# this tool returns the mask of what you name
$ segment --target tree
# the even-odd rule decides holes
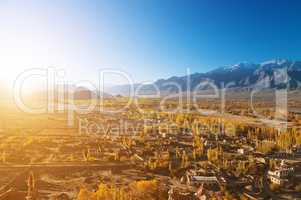
[[[295,186],[295,191],[301,193],[301,183],[299,183],[299,184]]]
[[[91,192],[87,190],[87,189],[83,187],[80,191],[77,197],[77,200],[138,200],[142,199],[147,200],[163,200],[167,199],[166,194],[167,196],[167,192],[162,190],[159,185],[159,182],[156,180],[143,180],[141,181],[136,181],[130,184],[128,188],[123,187],[109,186],[105,184],[100,184],[97,191],[95,192]]]
[[[274,192],[279,191],[280,187],[279,185],[275,184],[271,183],[273,184],[270,184],[270,189]]]
[[[218,160],[218,149],[217,148],[215,149],[208,149],[207,154],[208,160],[210,161],[214,161]]]

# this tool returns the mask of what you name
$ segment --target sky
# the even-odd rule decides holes
[[[174,76],[185,75],[187,67],[192,72],[205,72],[218,67],[247,61],[257,63],[276,58],[283,58],[295,60],[301,59],[301,1],[295,0],[165,0],[75,0],[51,0],[29,1],[0,0],[0,79],[5,80],[12,80],[25,69],[53,67],[64,70],[68,80],[97,80],[100,69],[112,69],[121,70],[127,73],[132,77],[134,82],[149,81]],[[108,81],[115,85],[123,82],[112,78]]]

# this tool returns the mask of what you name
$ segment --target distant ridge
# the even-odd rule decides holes
[[[284,59],[275,59],[256,64],[256,63],[243,62],[230,66],[224,66],[205,73],[195,73],[190,75],[190,89],[192,90],[201,83],[208,81],[214,84],[219,88],[221,88],[223,84],[233,88],[252,88],[257,87],[270,89],[273,88],[279,89],[288,87],[291,90],[297,89],[301,87],[297,82],[301,82],[301,61],[292,61]],[[182,91],[188,91],[187,82],[187,76],[182,76],[178,77],[174,76],[167,79],[160,79],[154,82],[154,84],[161,92],[168,93],[173,93],[178,92],[178,88],[169,84],[171,82],[175,83],[180,87]],[[114,94],[128,95],[129,85],[120,85],[109,88],[107,92]],[[141,91],[143,93],[148,93],[153,91],[154,87],[146,84]],[[137,88],[140,84],[135,84],[134,87]]]

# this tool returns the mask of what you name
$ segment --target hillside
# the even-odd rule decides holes
[[[269,61],[258,64],[245,62],[229,66],[220,67],[205,73],[195,73],[188,76],[173,77],[166,79],[160,79],[154,82],[154,85],[159,88],[162,93],[174,93],[179,91],[178,87],[180,87],[182,91],[187,91],[188,89],[193,90],[201,83],[209,82],[220,88],[224,85],[227,85],[232,88],[264,88],[269,89],[274,88],[278,89],[288,87],[293,90],[301,86],[297,83],[301,81],[301,61],[293,61],[278,59]],[[110,94],[117,94],[128,95],[129,85],[118,85],[110,88]],[[140,91],[145,94],[150,93],[154,91],[154,86],[146,85]],[[137,88],[140,84],[136,84],[133,88]],[[202,89],[208,89],[208,85],[207,87],[199,88]],[[187,84],[189,80],[190,84]]]

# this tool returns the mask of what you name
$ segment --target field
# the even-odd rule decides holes
[[[167,110],[158,110],[158,103],[161,99],[139,99],[139,109],[133,105],[119,113],[106,113],[98,111],[99,106],[89,113],[83,114],[73,113],[73,126],[68,125],[70,110],[41,114],[26,114],[11,105],[4,104],[1,113],[0,156],[0,191],[2,195],[20,199],[29,195],[30,191],[40,199],[91,199],[100,198],[109,199],[105,195],[116,195],[113,199],[136,198],[145,193],[149,199],[167,199],[169,195],[179,196],[180,199],[192,199],[200,184],[191,184],[189,178],[191,170],[203,177],[216,177],[218,185],[206,189],[210,191],[217,187],[215,192],[207,195],[222,195],[226,198],[242,198],[250,195],[262,198],[270,197],[285,198],[299,197],[298,189],[301,178],[300,164],[301,158],[292,153],[292,156],[275,159],[279,152],[288,151],[293,152],[301,143],[301,135],[299,127],[299,112],[289,112],[288,122],[281,122],[273,116],[272,92],[260,97],[260,104],[256,104],[256,108],[264,115],[264,119],[251,114],[248,108],[249,102],[244,92],[243,95],[230,95],[225,104],[225,110],[221,112],[218,99],[212,100],[198,100],[197,105],[202,108],[202,112],[194,108],[179,112],[170,112],[178,104],[174,98],[166,102]],[[281,160],[294,167],[295,176],[290,179],[292,184],[282,189],[270,182],[267,173],[274,166],[279,165]],[[121,97],[112,99],[106,99],[105,103],[106,109],[116,109],[125,104],[127,98]],[[289,105],[299,105],[296,99],[290,99]],[[86,105],[86,101],[79,101],[77,105]],[[238,184],[242,184],[246,187],[238,188]],[[245,153],[237,153],[243,148]],[[246,189],[253,184],[253,189]],[[203,185],[208,183],[200,181]]]

